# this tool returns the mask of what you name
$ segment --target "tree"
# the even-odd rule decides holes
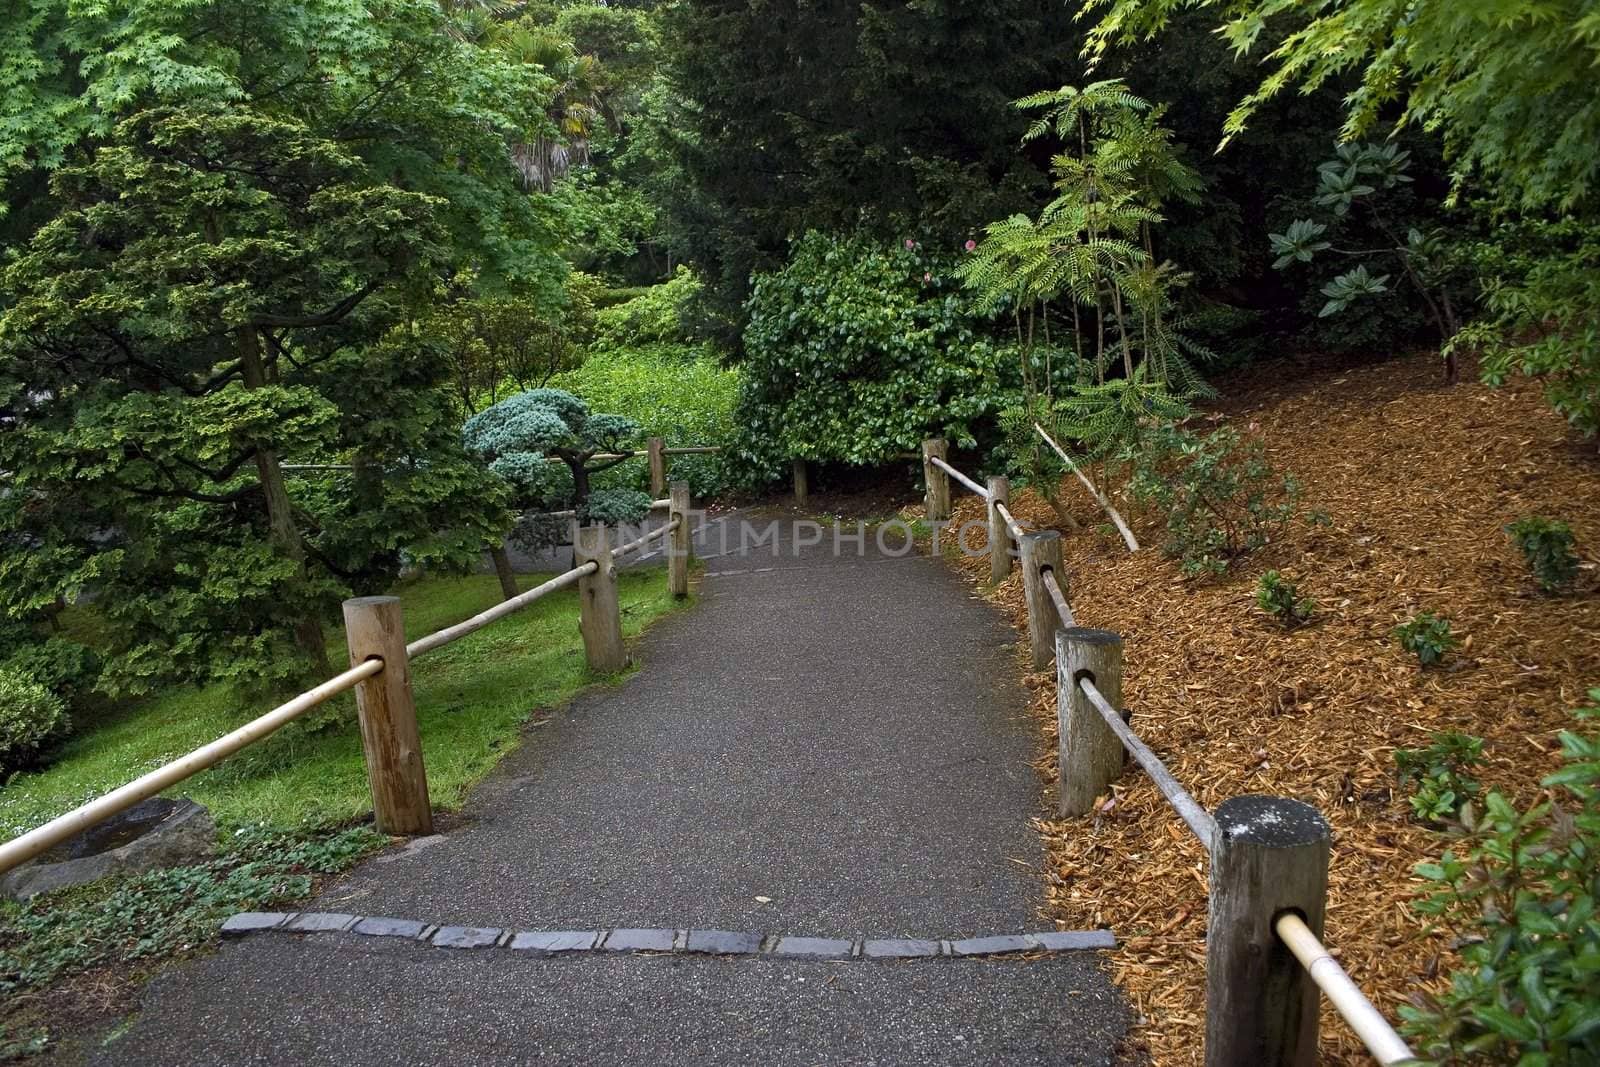
[[[323,657],[321,624],[341,596],[386,588],[404,562],[466,564],[505,523],[504,488],[463,455],[444,385],[443,354],[415,322],[443,278],[471,269],[484,283],[559,293],[563,272],[541,213],[520,190],[506,142],[542,123],[543,75],[480,51],[428,0],[330,0],[314,5],[129,2],[68,17],[62,5],[36,0],[0,40],[0,67],[15,75],[18,92],[7,94],[6,197],[36,187],[41,167],[58,164],[46,202],[12,216],[21,239],[0,295],[0,465],[12,478],[0,501],[0,540],[29,548],[0,559],[0,608],[16,619],[91,587],[118,645],[101,685],[134,693],[177,678],[286,676]],[[351,474],[303,479],[284,472],[282,458],[346,458]],[[286,634],[295,633],[303,658],[283,657]]]
[[[491,406],[466,421],[461,432],[464,447],[510,487],[519,512],[531,508],[576,510],[578,522],[618,525],[641,520],[649,510],[650,496],[637,490],[592,488],[591,476],[626,462],[640,426],[624,416],[590,412],[582,400],[563,389],[541,388],[519,393]],[[506,596],[516,595],[514,583],[508,581],[509,561],[499,555],[495,561]],[[532,526],[519,528],[525,539],[535,542],[548,534],[545,525],[533,519]]]
[[[811,229],[842,234],[863,229],[879,240],[915,233],[931,243],[958,243],[984,221],[1032,205],[1045,189],[1042,161],[1013,151],[1024,125],[1008,101],[1043,84],[1062,82],[1077,65],[1060,41],[1074,37],[1070,13],[1054,0],[1001,3],[796,2],[753,5],[718,0],[692,0],[669,8],[665,19],[668,87],[656,129],[680,178],[659,205],[678,254],[702,273],[724,328],[722,340],[736,345],[752,276],[778,267],[792,237]]]
[[[1106,460],[1120,453],[1148,421],[1173,419],[1187,410],[1186,400],[1207,390],[1189,359],[1210,354],[1183,336],[1172,293],[1187,280],[1170,262],[1157,262],[1154,229],[1165,201],[1197,198],[1201,184],[1194,172],[1179,160],[1160,121],[1163,114],[1116,79],[1035,94],[1017,101],[1018,108],[1042,112],[1028,130],[1025,141],[1053,135],[1064,147],[1051,161],[1058,197],[1034,219],[1021,214],[990,224],[960,273],[982,307],[1011,312],[1022,357],[1023,403],[1005,414],[1011,454],[1019,458],[1065,525],[1077,525],[1057,492],[1055,458],[1045,449],[1041,426],[1058,438],[1080,441],[1091,459]],[[1111,505],[1063,451],[1061,457],[1109,511]],[[1107,371],[1118,361],[1122,376],[1108,382]],[[1067,306],[1052,316],[1051,303]]]
[[[1226,121],[1224,142],[1240,133],[1265,102],[1292,86],[1304,92],[1327,83],[1350,84],[1341,140],[1358,140],[1391,115],[1397,128],[1412,125],[1441,133],[1460,179],[1476,173],[1503,187],[1506,197],[1527,207],[1573,208],[1591,199],[1600,162],[1591,147],[1600,139],[1600,85],[1592,72],[1600,51],[1600,25],[1584,0],[1504,0],[1491,4],[1413,3],[1408,0],[1351,0],[1333,6],[1301,0],[1081,0],[1083,14],[1099,14],[1085,52],[1096,62],[1116,45],[1147,39],[1165,29],[1180,9],[1204,7],[1221,20],[1219,32],[1241,57],[1264,46],[1272,70]]]

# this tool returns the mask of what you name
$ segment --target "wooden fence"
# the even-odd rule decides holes
[[[1063,817],[1087,814],[1120,774],[1128,755],[1144,770],[1211,857],[1206,938],[1206,1067],[1310,1067],[1317,1062],[1319,988],[1381,1064],[1412,1059],[1412,1052],[1321,943],[1332,833],[1315,807],[1289,798],[1249,795],[1229,798],[1210,814],[1174,778],[1156,754],[1139,739],[1121,705],[1124,642],[1116,632],[1076,627],[1069,604],[1059,533],[1026,531],[1010,512],[1007,479],[994,476],[984,487],[949,464],[946,441],[923,442],[927,519],[948,521],[952,480],[987,500],[992,580],[1008,576],[1014,554],[1022,570],[1032,664],[1041,671],[1055,659],[1059,737],[1058,810]]]
[[[400,598],[389,596],[354,598],[342,604],[351,668],[226,735],[0,846],[1,875],[73,836],[203,770],[268,735],[314,707],[347,690],[355,690],[364,754],[378,830],[397,835],[432,833],[432,816],[412,688],[411,661],[480,629],[574,582],[578,587],[581,632],[588,666],[598,672],[613,672],[626,666],[615,563],[618,558],[666,536],[669,590],[676,598],[688,595],[691,556],[690,497],[686,482],[675,482],[666,498],[653,502],[669,511],[666,522],[631,541],[612,547],[612,529],[600,524],[577,528],[574,568],[464,621],[406,644]]]

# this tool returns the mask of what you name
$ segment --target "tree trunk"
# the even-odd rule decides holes
[[[298,585],[306,582],[305,546],[293,517],[291,504],[277,455],[273,449],[257,443],[256,458],[259,479],[266,502],[270,541],[298,565]],[[267,384],[258,337],[253,327],[241,327],[236,335],[244,385],[248,389],[262,388]],[[296,643],[309,658],[312,666],[318,673],[327,674],[330,668],[321,620],[313,614],[295,623]]]
[[[504,598],[508,600],[518,595],[518,588],[515,575],[508,553],[503,544],[489,547],[489,551],[502,591]]]

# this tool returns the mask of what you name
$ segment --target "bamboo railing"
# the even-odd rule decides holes
[[[358,597],[343,604],[350,668],[233,731],[47,823],[0,844],[1,875],[112,816],[187,779],[269,735],[330,698],[352,689],[356,692],[364,751],[378,830],[393,834],[430,833],[432,821],[411,682],[410,661],[469,635],[568,585],[579,585],[580,625],[588,666],[599,673],[619,670],[628,663],[621,633],[615,560],[658,538],[669,537],[668,586],[674,597],[687,596],[691,555],[688,484],[676,482],[663,502],[669,509],[669,520],[640,537],[612,549],[610,530],[602,525],[579,527],[575,541],[575,567],[466,620],[406,644],[399,597]]]
[[[1058,713],[1058,809],[1063,817],[1087,814],[1122,771],[1125,753],[1135,760],[1210,855],[1205,1058],[1206,1067],[1312,1067],[1317,1061],[1317,994],[1320,990],[1380,1064],[1389,1065],[1414,1058],[1410,1049],[1319,940],[1326,900],[1331,831],[1315,807],[1289,798],[1236,796],[1209,814],[1177,780],[1119,710],[1123,670],[1121,637],[1113,632],[1076,627],[1069,604],[1059,536],[1055,531],[1025,532],[1009,509],[1009,486],[1004,478],[990,478],[987,488],[949,464],[947,442],[930,439],[923,446],[927,517],[931,523],[949,520],[951,479],[985,499],[989,510],[991,577],[996,582],[1008,575],[1013,547],[1021,562],[1033,666],[1041,670],[1056,661]],[[1131,549],[1138,544],[1121,518],[1042,428],[1037,428],[1108,510]]]

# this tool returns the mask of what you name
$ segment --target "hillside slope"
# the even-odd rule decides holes
[[[1444,838],[1415,821],[1394,776],[1393,749],[1427,744],[1431,730],[1457,730],[1485,737],[1484,782],[1527,797],[1559,762],[1555,735],[1600,678],[1600,605],[1594,561],[1600,546],[1600,461],[1545,407],[1536,384],[1442,386],[1436,358],[1416,358],[1285,382],[1284,367],[1230,387],[1225,418],[1262,433],[1275,465],[1303,481],[1305,509],[1328,513],[1331,526],[1296,522],[1280,541],[1242,561],[1222,580],[1188,580],[1159,551],[1161,532],[1149,519],[1135,525],[1146,550],[1134,555],[1092,528],[1065,537],[1071,599],[1079,624],[1117,630],[1127,640],[1124,696],[1139,732],[1208,809],[1239,793],[1268,793],[1305,799],[1324,811],[1335,830],[1327,942],[1388,1018],[1411,991],[1449,964],[1446,939],[1428,933],[1410,908],[1414,864],[1442,850]],[[1126,773],[1103,811],[1087,819],[1039,823],[1050,849],[1052,916],[1069,927],[1108,924],[1123,941],[1113,961],[1117,978],[1148,1023],[1137,1039],[1159,1064],[1197,1064],[1203,1027],[1205,855],[1142,773]],[[1530,513],[1569,521],[1585,564],[1576,591],[1556,598],[1540,595],[1503,526]],[[1444,666],[1425,671],[1393,641],[1391,629],[1424,608],[1449,617],[1464,646]],[[1286,633],[1254,608],[1254,582],[1269,567],[1283,571],[1320,605],[1314,624]],[[1030,677],[1047,748],[1040,771],[1054,781],[1054,679]],[[1323,1043],[1326,1063],[1369,1063],[1350,1031],[1325,1013]],[[1015,573],[993,593],[1021,620],[1020,580]],[[1023,493],[1017,515],[1045,526],[1050,510]],[[1103,521],[1084,497],[1074,510],[1090,527]],[[981,514],[981,503],[968,496],[957,518]],[[988,565],[980,559],[962,561],[982,581]]]

